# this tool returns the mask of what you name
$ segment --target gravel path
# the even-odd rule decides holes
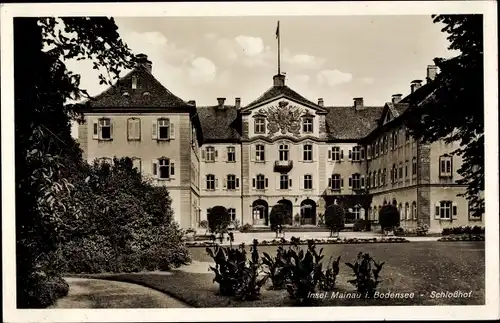
[[[65,278],[70,287],[69,292],[67,296],[58,300],[57,303],[50,307],[54,309],[83,308],[186,308],[190,306],[161,292],[149,288],[134,284],[122,282],[95,279],[79,278]]]

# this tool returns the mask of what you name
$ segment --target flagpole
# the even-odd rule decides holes
[[[277,30],[278,46],[278,75],[280,75],[280,33],[279,26],[279,22],[278,20]]]

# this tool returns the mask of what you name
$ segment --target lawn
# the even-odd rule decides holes
[[[343,262],[353,262],[358,252],[367,252],[378,261],[387,262],[381,273],[383,281],[378,289],[382,292],[414,293],[414,299],[374,299],[370,300],[329,298],[317,300],[317,306],[400,305],[480,305],[485,303],[485,263],[484,242],[455,242],[451,243],[431,242],[415,242],[409,243],[326,245],[322,246],[326,262],[332,256],[341,256],[341,264],[337,286],[338,292],[354,292],[353,287],[346,282],[351,276],[350,270]],[[193,273],[176,270],[170,276],[152,273],[106,275],[107,279],[131,282],[147,286],[169,294],[195,307],[266,307],[291,306],[287,292],[268,290],[269,285],[261,290],[262,295],[261,299],[253,302],[243,302],[225,297],[216,294],[218,285],[212,282],[214,276],[207,268],[207,273]],[[472,292],[469,298],[430,298],[432,291],[437,292],[451,292],[460,291],[464,293]],[[193,260],[207,262],[211,262],[211,258],[205,253],[205,248],[196,247],[190,249]],[[274,255],[276,246],[261,246],[258,251]]]

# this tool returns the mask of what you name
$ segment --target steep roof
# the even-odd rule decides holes
[[[266,91],[259,97],[255,100],[248,104],[245,108],[248,108],[253,106],[260,105],[259,104],[280,96],[285,96],[300,103],[307,105],[311,105],[320,107],[316,104],[302,96],[292,89],[285,85],[279,86],[274,85]]]
[[[357,140],[363,138],[376,128],[384,107],[382,106],[369,106],[357,111],[353,106],[333,106],[331,107],[325,107],[328,111],[326,118],[326,128],[329,140],[346,140],[350,139]]]
[[[241,140],[241,119],[235,106],[224,105],[224,109],[218,106],[201,106],[197,107],[197,111],[201,124],[201,129],[202,127],[204,141],[208,142],[225,141],[232,142]]]
[[[125,109],[130,107],[153,108],[186,108],[191,107],[187,103],[172,93],[167,89],[143,66],[139,65],[123,77],[118,80],[114,86],[112,86],[88,102],[90,107],[99,108],[121,108]],[[135,75],[137,79],[137,84],[136,89],[132,89],[132,79]]]

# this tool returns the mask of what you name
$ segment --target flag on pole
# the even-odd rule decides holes
[[[276,38],[279,38],[279,20],[277,23],[276,36]]]

